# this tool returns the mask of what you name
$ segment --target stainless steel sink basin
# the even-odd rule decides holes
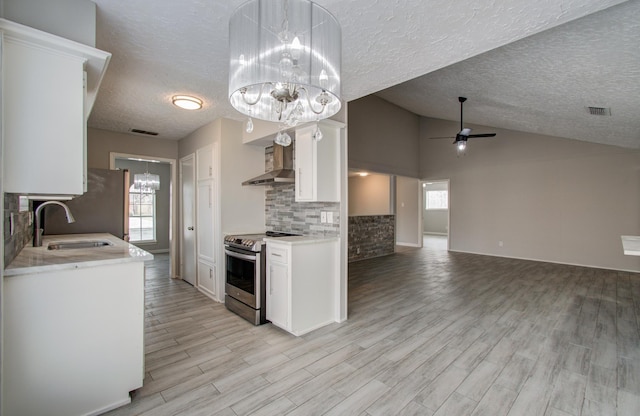
[[[81,240],[79,241],[70,241],[56,242],[52,242],[48,244],[48,250],[54,250],[77,249],[94,248],[114,245],[110,242],[105,240]]]

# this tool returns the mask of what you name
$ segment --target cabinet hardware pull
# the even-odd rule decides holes
[[[186,229],[193,231],[195,229],[193,228],[195,227],[191,226]]]
[[[301,168],[298,168],[298,181],[297,181],[299,196],[303,195],[302,194],[302,173]]]

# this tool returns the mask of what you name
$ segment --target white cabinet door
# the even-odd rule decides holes
[[[213,188],[214,184],[211,179],[206,181],[198,181],[197,200],[197,236],[198,258],[214,264],[214,252],[215,248],[213,236],[213,221],[214,209],[213,211],[214,199]]]
[[[215,289],[216,273],[215,266],[199,260],[198,265],[198,287],[206,292],[213,297],[215,297]]]
[[[0,18],[0,28],[2,47],[2,80],[3,162],[3,177],[4,191],[32,195],[42,195],[44,199],[52,199],[58,196],[69,196],[82,195],[86,188],[86,123],[111,54],[106,52]]]
[[[196,151],[197,163],[197,179],[200,180],[210,179],[213,178],[213,146],[210,145],[199,149]]]
[[[295,138],[295,199],[299,202],[321,201],[326,202],[338,202],[340,186],[340,151],[339,146],[340,128],[321,123],[296,129]],[[319,142],[313,138],[313,134],[318,127],[324,136]]]
[[[267,282],[266,317],[275,325],[289,331],[291,330],[291,307],[290,292],[291,278],[290,271],[291,251],[288,246],[268,243],[267,248]]]
[[[315,159],[317,142],[312,139],[312,127],[307,127],[296,130],[295,139],[295,201],[314,201],[316,198],[316,189],[315,185],[316,171]]]
[[[290,331],[290,326],[289,315],[290,311],[289,296],[289,281],[288,264],[271,263],[268,268],[267,285],[267,306],[266,315],[267,319],[277,326]]]
[[[59,53],[54,50],[16,41],[9,38],[3,44],[4,141],[5,145],[4,191],[17,193],[82,195],[84,191],[84,155],[85,143],[84,90],[84,59]]]

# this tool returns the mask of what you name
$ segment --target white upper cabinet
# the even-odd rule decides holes
[[[197,180],[201,180],[210,179],[214,177],[213,166],[213,146],[209,145],[199,149],[196,151],[197,163]]]
[[[48,196],[70,196],[83,194],[86,188],[86,123],[101,80],[111,55],[100,50],[5,20],[0,18],[0,31],[2,35],[2,114],[4,126],[3,183],[5,192]]]
[[[340,149],[339,145],[340,127],[321,121],[318,125],[323,137],[320,141],[313,138],[316,128],[316,124],[310,125],[296,129],[295,136],[295,200],[299,202],[310,202],[314,201],[331,202],[338,202],[340,198]]]

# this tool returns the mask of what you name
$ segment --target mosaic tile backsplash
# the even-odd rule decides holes
[[[19,212],[19,195],[16,194],[4,193],[4,200],[4,264],[6,268],[22,249],[33,237],[33,228],[29,221],[29,211]],[[10,220],[12,212],[14,217],[14,234],[11,236]]]

